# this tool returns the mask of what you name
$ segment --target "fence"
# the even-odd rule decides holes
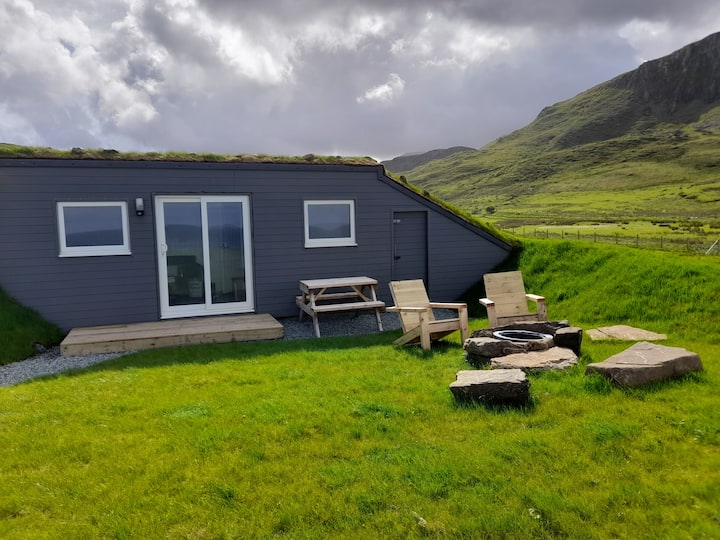
[[[601,234],[596,231],[586,232],[581,232],[581,230],[571,231],[543,229],[530,229],[526,227],[518,228],[510,228],[511,233],[519,236],[540,238],[574,240],[621,245],[639,248],[675,251],[685,251],[695,253],[704,253],[708,255],[720,255],[720,239],[716,239],[693,235],[653,236],[613,234]]]

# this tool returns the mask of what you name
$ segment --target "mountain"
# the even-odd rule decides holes
[[[438,149],[425,152],[410,153],[381,162],[388,171],[399,173],[410,170],[428,163],[431,161],[444,158],[459,152],[476,151],[472,148],[463,146],[455,146],[447,149]]]
[[[544,108],[532,123],[479,149],[430,162],[404,173],[408,181],[474,214],[490,216],[501,224],[562,221],[580,221],[584,219],[654,219],[698,217],[720,219],[720,33],[716,33],[662,58],[646,62],[633,71],[623,74],[560,103]]]

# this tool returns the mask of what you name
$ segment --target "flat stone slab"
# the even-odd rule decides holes
[[[613,326],[587,330],[587,333],[593,341],[614,339],[617,340],[642,341],[654,341],[667,339],[667,335],[653,332],[646,330],[625,325],[617,325]]]
[[[703,369],[701,361],[698,355],[683,348],[671,347],[645,342],[640,342],[602,362],[589,364],[586,368],[585,374],[598,373],[610,379],[613,383],[623,386],[634,387],[658,381],[681,376],[688,372],[699,371]]]
[[[554,347],[543,351],[532,351],[524,353],[517,353],[491,359],[490,365],[493,370],[498,369],[520,369],[526,372],[531,371],[537,372],[557,370],[567,370],[578,364],[578,357],[571,349],[560,347]]]
[[[462,370],[457,373],[456,380],[448,386],[456,399],[460,401],[476,401],[489,404],[508,404],[519,405],[527,403],[529,399],[530,382],[523,371],[519,369],[500,369],[496,370]]]
[[[525,342],[516,342],[498,339],[491,337],[471,337],[466,340],[463,346],[465,352],[466,360],[473,366],[480,367],[489,363],[493,358],[518,353],[522,353],[530,351],[542,351],[554,346],[552,336],[542,340],[536,340]]]

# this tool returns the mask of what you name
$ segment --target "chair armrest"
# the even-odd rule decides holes
[[[415,307],[401,306],[403,307],[397,306],[389,306],[391,307],[386,307],[385,311],[394,312],[411,312],[420,313],[428,311],[431,307]]]
[[[454,309],[458,310],[463,308],[467,308],[467,304],[463,303],[444,303],[432,302],[428,305],[432,308],[443,309]]]
[[[526,298],[530,301],[534,302],[537,306],[537,316],[539,321],[547,321],[547,309],[546,300],[544,296],[537,295],[531,294],[526,294]]]
[[[497,327],[499,325],[497,316],[496,311],[496,307],[495,302],[487,298],[482,298],[478,300],[487,310],[489,324],[491,328]]]

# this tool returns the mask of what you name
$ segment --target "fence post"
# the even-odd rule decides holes
[[[705,255],[709,255],[711,252],[720,241],[720,239],[719,239],[715,241],[706,252]]]

